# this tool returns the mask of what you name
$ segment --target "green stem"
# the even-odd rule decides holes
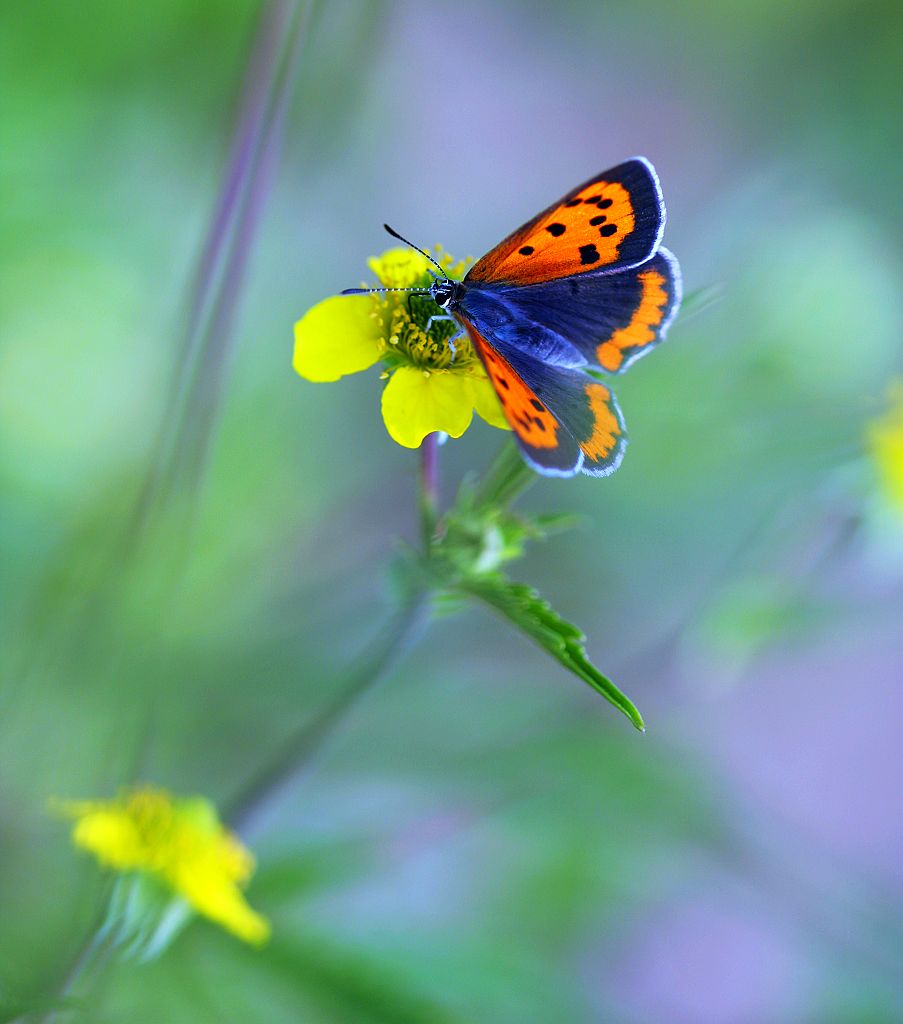
[[[490,466],[477,490],[476,503],[481,508],[493,506],[501,508],[509,505],[537,479],[537,474],[526,464],[513,441],[506,441]]]
[[[411,595],[398,610],[393,620],[381,631],[373,648],[362,657],[342,690],[311,720],[302,725],[288,737],[274,755],[238,792],[227,807],[225,818],[235,831],[246,836],[253,831],[260,814],[308,767],[342,725],[359,699],[387,675],[417,638],[425,623],[428,604],[426,592],[421,590]]]
[[[76,986],[91,974],[99,972],[107,963],[112,952],[108,934],[103,926],[106,915],[93,928],[75,956],[63,979],[56,989],[58,1005],[40,1017],[40,1024],[55,1024],[68,1009],[65,1005]],[[21,1018],[22,1024],[28,1018]],[[18,1020],[12,1024],[18,1024]]]
[[[419,633],[428,612],[428,590],[422,587],[407,596],[392,622],[380,634],[374,649],[364,656],[343,689],[313,720],[305,723],[285,741],[281,748],[237,794],[226,812],[226,819],[237,832],[247,834],[258,815],[312,760],[342,723],[359,698],[389,672]],[[424,556],[428,556],[438,521],[439,482],[438,467],[439,434],[431,432],[423,441],[420,448],[420,479],[418,500]]]

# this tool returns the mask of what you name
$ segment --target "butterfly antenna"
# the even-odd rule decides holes
[[[387,224],[384,224],[384,229],[393,237],[407,245],[428,259],[440,272],[445,280],[449,280],[448,275],[439,263],[427,252],[417,246],[402,236]]]
[[[345,289],[339,294],[346,295],[369,294],[383,292],[409,292],[414,294],[429,295],[430,293],[429,289],[410,287],[378,287],[376,288],[353,288]]]

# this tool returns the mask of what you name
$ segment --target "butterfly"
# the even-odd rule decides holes
[[[461,281],[449,279],[433,258],[387,226],[385,230],[429,258],[439,270],[427,292],[445,313],[432,319],[453,319],[468,336],[493,386],[525,460],[535,471],[549,476],[609,475],[621,464],[627,441],[623,417],[611,387],[594,374],[619,374],[663,340],[681,302],[681,276],[677,259],[660,244],[665,224],[665,209],[659,179],[650,161],[638,156],[589,179],[523,225],[476,262]],[[348,289],[346,295],[372,289]]]

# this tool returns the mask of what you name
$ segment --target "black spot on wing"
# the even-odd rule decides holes
[[[566,225],[559,223],[552,223],[545,228],[552,236],[557,237],[565,233],[566,229]]]
[[[614,224],[606,224],[599,229],[599,234],[604,237],[612,236],[617,230],[617,226]]]
[[[607,219],[606,215],[603,214],[593,217],[589,222],[591,226],[597,226],[604,223]]]
[[[590,244],[579,247],[579,251],[582,265],[588,265],[599,261],[600,257],[599,253],[595,244]]]
[[[534,249],[532,246],[526,245],[519,249],[519,253],[524,256],[528,256],[534,253]]]

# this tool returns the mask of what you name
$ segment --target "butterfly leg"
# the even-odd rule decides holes
[[[446,341],[451,352],[453,362],[456,355],[456,347],[454,343],[457,339],[463,336],[464,331],[458,323],[455,317],[448,315],[437,315],[429,317],[424,330],[428,332],[434,322],[449,321],[454,322],[457,326],[455,333]]]
[[[459,325],[455,333],[448,339],[447,343],[451,352],[452,361],[454,361],[456,354],[456,347],[454,343],[457,339],[463,337],[465,333],[464,329]]]
[[[424,329],[427,333],[434,322],[449,321],[456,322],[454,317],[450,315],[434,315],[429,317]],[[457,333],[456,331],[456,336],[460,336],[461,332],[460,327]]]
[[[446,341],[451,354],[451,361],[454,362],[456,355],[456,347],[454,343],[458,338],[462,336],[464,332],[460,328]]]

